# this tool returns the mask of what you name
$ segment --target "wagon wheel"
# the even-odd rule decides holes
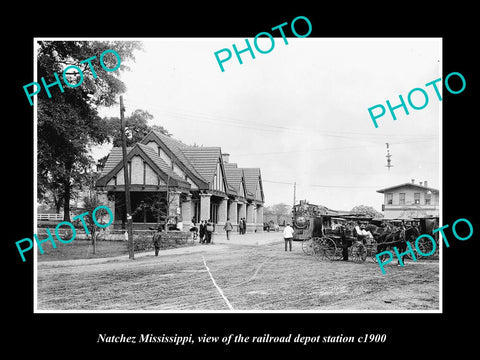
[[[331,238],[327,237],[322,237],[320,240],[319,245],[316,249],[315,255],[318,257],[318,256],[325,257],[330,260],[335,260],[337,256],[337,248],[335,243]]]
[[[312,255],[313,253],[313,239],[304,239],[302,242],[302,249],[304,252],[304,253],[308,255]]]
[[[372,260],[372,261],[376,263],[377,262],[376,255],[378,250],[377,249],[377,244],[376,242],[372,242],[367,248],[367,254]]]
[[[430,241],[423,238],[421,238],[420,241],[417,242],[417,246],[420,251],[422,254],[421,255],[417,250],[416,252],[416,256],[417,260],[423,258],[424,256],[423,254],[429,254],[432,252],[433,248],[433,246],[431,242]],[[412,259],[410,253],[406,256],[410,259]]]
[[[314,237],[310,239],[311,243],[311,252],[310,254],[315,256],[317,258],[322,259],[324,256],[324,254],[322,250],[322,238],[316,237]]]
[[[359,242],[352,248],[352,254],[354,262],[365,262],[367,255],[367,249],[365,245]]]
[[[324,246],[323,245],[323,239],[318,237],[315,237],[311,239],[312,241],[312,255],[313,255],[318,259],[323,259],[325,256],[325,254],[323,250]]]
[[[428,253],[427,247],[424,245],[428,245],[426,244],[422,244],[423,241],[422,241],[418,243],[418,247],[422,253]],[[415,256],[416,260],[418,260],[422,258],[424,256],[417,251],[415,251]],[[410,252],[407,252],[409,253],[405,255],[405,259],[406,258],[410,260],[413,260],[413,258]]]
[[[343,249],[341,245],[335,239],[331,238],[329,238],[335,245],[335,252],[331,260],[342,260],[343,258]]]

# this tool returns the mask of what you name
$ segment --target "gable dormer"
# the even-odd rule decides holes
[[[264,195],[262,183],[261,176],[259,175],[255,192],[255,200],[260,202],[264,203],[265,199],[264,200]]]
[[[208,182],[197,172],[183,152],[184,149],[189,147],[181,142],[154,130],[152,130],[139,142],[150,147],[157,152],[157,155],[178,175],[183,179],[190,183],[192,189],[208,189]]]
[[[152,189],[156,189],[168,185],[183,189],[190,189],[191,187],[189,183],[172,171],[172,170],[155,152],[151,147],[138,143],[127,151],[127,159],[129,179],[132,188],[138,188],[143,190]],[[124,186],[124,174],[123,163],[120,156],[121,152],[121,148],[113,148],[107,161],[105,168],[97,182],[97,187],[104,187],[109,190]]]
[[[218,162],[217,163],[215,172],[212,181],[210,188],[211,190],[215,190],[227,193],[228,183],[227,185],[226,179],[222,158],[218,158]]]
[[[247,194],[246,185],[244,180],[242,176],[242,181],[240,182],[238,191],[238,195],[246,199],[247,198]]]

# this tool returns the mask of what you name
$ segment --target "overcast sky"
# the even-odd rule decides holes
[[[384,197],[375,190],[411,181],[428,181],[431,187],[439,188],[441,105],[432,87],[425,88],[425,84],[442,76],[442,39],[358,38],[288,38],[288,46],[279,38],[275,38],[275,47],[268,55],[255,52],[256,58],[252,59],[248,52],[242,54],[243,64],[239,64],[235,57],[224,63],[225,72],[221,72],[214,55],[215,51],[235,45],[242,50],[245,46],[245,38],[165,39],[142,39],[144,50],[136,53],[136,63],[130,63],[131,70],[120,75],[127,87],[124,97],[127,116],[137,109],[146,110],[155,117],[151,124],[162,125],[178,139],[189,145],[219,146],[241,167],[260,167],[267,205],[283,202],[293,204],[293,182],[297,183],[296,198],[340,210],[349,210],[356,205],[370,205],[380,211]],[[374,128],[367,108],[390,101],[394,105],[399,104],[398,94],[402,94],[406,101],[407,93],[414,88],[424,88],[429,97],[429,104],[422,110],[411,110],[408,116],[400,109],[396,110],[397,120],[393,121],[389,113],[378,120],[379,128]],[[393,166],[389,171],[386,167],[386,142],[390,144]],[[100,111],[101,116],[119,116],[118,106]],[[93,151],[96,159],[108,153],[109,145]],[[411,98],[414,104],[422,105],[422,96],[418,92]],[[263,50],[269,48],[269,40],[264,38],[260,45]]]

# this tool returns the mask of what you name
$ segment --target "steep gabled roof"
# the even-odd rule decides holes
[[[228,194],[237,195],[238,193],[236,188],[232,185],[228,183]]]
[[[181,150],[186,157],[200,175],[208,182],[212,182],[214,176],[216,172],[217,165],[220,157],[221,157],[221,151],[220,147],[198,147],[189,146],[181,148]]]
[[[122,148],[120,147],[113,147],[110,152],[104,167],[101,172],[100,177],[101,178],[106,175],[123,159]],[[132,147],[127,147],[127,154],[131,151]]]
[[[264,201],[261,181],[260,168],[239,168],[237,164],[225,163],[222,159],[221,147],[204,147],[190,146],[159,132],[152,130],[138,143],[132,148],[128,148],[129,153],[134,149],[143,153],[150,161],[154,163],[158,170],[166,174],[176,181],[189,184],[184,179],[177,175],[167,163],[162,158],[155,149],[146,144],[153,141],[164,150],[168,157],[174,158],[174,163],[182,169],[190,179],[197,183],[200,189],[206,187],[208,183],[212,184],[219,164],[222,172],[225,188],[228,194],[237,194],[243,196],[244,191],[247,198],[257,200]],[[122,153],[121,148],[117,147],[112,149],[100,177],[101,183],[105,182],[102,178],[111,173],[113,169],[117,168],[122,159]],[[256,196],[259,191],[261,199]]]
[[[234,188],[235,189],[239,189],[239,187],[242,181],[243,177],[243,171],[242,169],[237,167],[237,164],[233,163],[224,163],[225,173],[227,180],[228,184]]]
[[[159,157],[153,149],[146,145],[138,143],[135,146],[127,148],[127,159],[129,160],[136,155],[140,156],[151,165],[154,170],[162,177],[166,179],[170,178],[172,180],[179,186],[190,188],[190,184],[178,175],[166,164],[164,160]],[[110,179],[123,168],[122,159],[123,161],[122,149],[118,147],[113,147],[110,153],[104,168],[96,184],[100,186],[105,186]]]
[[[190,148],[190,146],[186,145],[180,141],[154,130],[151,130],[140,142],[143,144],[145,144],[153,140],[153,141],[157,140],[163,143],[172,155],[182,163],[184,168],[192,173],[193,176],[204,182],[208,182],[197,170],[185,155],[183,151],[186,148]]]
[[[137,143],[137,146],[144,151],[144,152],[159,168],[162,171],[168,176],[169,176],[180,182],[188,183],[188,182],[173,171],[169,165],[165,163],[165,162],[155,151],[155,150],[148,146],[143,144]]]
[[[242,168],[243,170],[244,178],[247,191],[249,193],[255,196],[257,189],[257,187],[261,178],[260,172],[260,168]],[[262,198],[263,196],[263,189],[259,189],[262,193]],[[255,199],[258,200],[264,200],[262,199]]]

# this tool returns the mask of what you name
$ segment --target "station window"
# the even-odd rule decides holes
[[[426,205],[430,205],[431,203],[431,192],[427,192],[425,195],[425,203]]]
[[[414,193],[414,204],[420,204],[420,193]]]
[[[393,193],[387,193],[386,196],[386,204],[388,205],[392,205],[393,203]]]

